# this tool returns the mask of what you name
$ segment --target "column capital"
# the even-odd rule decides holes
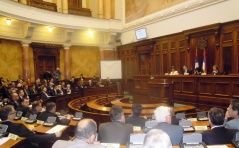
[[[69,50],[71,46],[72,45],[63,45],[64,50]]]
[[[31,42],[29,41],[21,41],[21,45],[24,47],[28,47]]]

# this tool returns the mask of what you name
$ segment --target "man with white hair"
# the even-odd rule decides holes
[[[161,130],[157,129],[152,129],[154,130],[150,130],[146,135],[144,141],[143,148],[172,148],[172,144],[169,136],[168,135],[168,134]]]
[[[171,125],[171,115],[170,108],[165,106],[161,106],[157,108],[156,108],[154,112],[155,118],[159,123],[159,124],[151,128],[154,129],[160,129],[168,134],[171,140],[173,146],[178,146],[183,136],[183,131],[184,131],[182,127],[180,126],[175,125]]]

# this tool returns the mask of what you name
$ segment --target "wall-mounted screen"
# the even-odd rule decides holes
[[[111,79],[122,79],[122,75],[121,60],[117,60],[115,61],[101,61],[100,65],[101,67],[101,78],[103,79],[107,79],[108,76]]]
[[[140,28],[142,29],[135,30],[136,38],[138,40],[147,38],[147,35],[146,28]]]

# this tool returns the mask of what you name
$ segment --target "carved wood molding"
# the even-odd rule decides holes
[[[40,0],[27,0],[27,5],[43,9],[57,12],[57,7],[55,3],[51,3]]]

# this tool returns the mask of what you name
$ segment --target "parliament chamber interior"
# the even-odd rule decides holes
[[[224,144],[219,146],[238,147],[239,135],[235,129],[239,130],[239,126],[229,127],[229,122],[235,121],[238,126],[239,104],[234,105],[233,100],[239,102],[239,26],[238,0],[116,0],[0,0],[0,7],[0,102],[1,106],[0,113],[1,122],[0,127],[0,148],[11,147],[15,148],[36,147],[64,147],[64,143],[57,145],[57,142],[66,142],[64,148],[73,146],[80,139],[77,135],[80,126],[91,121],[96,124],[95,143],[84,138],[88,145],[78,145],[88,147],[95,145],[104,147],[139,147],[150,148],[147,144],[148,133],[155,127],[161,125],[159,109],[163,110],[167,124],[170,116],[170,125],[175,126],[175,132],[170,133],[161,127],[159,134],[165,133],[169,138],[169,146],[163,147],[187,147],[184,141],[185,135],[200,134],[202,146]],[[224,128],[235,135],[226,137],[232,137],[229,142],[210,143],[210,138],[206,138],[206,132],[213,131],[214,126]],[[113,129],[114,135],[104,137],[103,126],[116,121],[128,124],[130,123],[132,132],[126,136],[126,143],[120,136],[126,128],[119,130]],[[129,118],[134,116],[134,105],[139,106],[138,118],[144,119],[143,127],[129,122]],[[183,133],[176,144],[171,134],[176,134],[176,128],[183,126]],[[23,130],[15,131],[14,126],[8,123],[10,121],[17,126],[24,126],[31,136],[23,134]],[[219,119],[222,114],[223,123],[214,124],[212,117],[216,109]],[[184,120],[189,123],[192,130],[188,130],[182,125]],[[46,124],[50,119],[54,120],[52,127]],[[48,118],[42,117],[45,112],[51,114]],[[121,117],[115,121],[114,117],[119,113]],[[201,112],[205,120],[199,120]],[[166,142],[167,137],[162,141]],[[161,146],[155,144],[157,148]],[[170,115],[166,115],[168,111]]]

